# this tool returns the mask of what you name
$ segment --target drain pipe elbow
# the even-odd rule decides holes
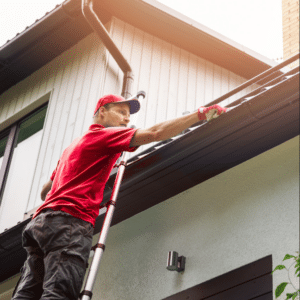
[[[96,33],[100,38],[119,66],[124,73],[123,82],[122,93],[121,93],[124,98],[128,98],[132,96],[131,91],[133,80],[133,72],[131,67],[120,51],[117,47],[104,26],[96,14],[93,9],[93,0],[82,0],[82,12],[85,18],[90,25]]]
[[[126,71],[128,72],[124,72],[123,82],[122,91],[121,95],[126,99],[130,98],[132,95],[131,93],[134,79],[134,75],[132,71]]]

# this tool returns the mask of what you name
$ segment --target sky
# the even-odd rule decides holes
[[[271,59],[278,61],[282,61],[283,53],[282,30],[282,0],[178,0],[160,0],[161,3],[183,14],[199,23],[252,50]],[[16,34],[21,32],[28,26],[34,23],[36,19],[43,17],[45,13],[50,11],[58,4],[64,2],[60,0],[9,0],[2,3],[0,15],[0,48],[8,40],[14,38]]]

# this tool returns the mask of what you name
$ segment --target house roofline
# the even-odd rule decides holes
[[[114,16],[140,29],[207,60],[247,79],[251,78],[278,63],[249,49],[166,6],[154,0],[129,0],[125,1],[115,0],[103,0],[95,3],[95,10],[104,25]],[[92,31],[81,13],[81,0],[66,0],[9,41],[0,47],[0,94],[28,76],[77,43],[92,32]],[[47,55],[45,55],[45,45],[47,45]],[[54,47],[57,43],[61,47]]]
[[[181,13],[155,0],[143,0],[141,1],[148,4],[151,6],[156,8],[166,14],[171,16],[180,21],[208,35],[213,37],[218,40],[235,48],[244,53],[249,55],[270,66],[276,66],[277,62],[247,47],[242,45],[243,44],[238,43],[231,39],[204,25]]]

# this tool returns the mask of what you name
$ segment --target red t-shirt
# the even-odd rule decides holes
[[[99,213],[99,206],[102,201],[104,188],[113,167],[115,163],[123,151],[127,151],[131,152],[135,151],[138,147],[130,147],[130,142],[137,129],[117,127],[110,127],[106,128],[101,125],[93,124],[83,136],[74,140],[69,147],[65,149],[60,159],[56,168],[52,174],[51,179],[53,181],[51,190],[47,195],[44,203],[38,209],[33,217],[34,218],[44,209],[49,208],[66,212],[77,218],[79,218],[95,225],[95,220]]]

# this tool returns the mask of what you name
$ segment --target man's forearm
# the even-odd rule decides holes
[[[216,118],[226,111],[226,109],[221,107],[218,105],[214,105],[209,107],[200,107],[196,112],[168,121],[163,122],[144,130],[139,128],[131,140],[130,145],[131,147],[144,145],[152,142],[166,140],[172,137],[177,135],[194,124],[200,120],[204,120],[209,121],[212,119]]]
[[[157,124],[150,128],[148,129],[156,133],[155,136],[155,141],[159,141],[166,140],[172,137],[177,135],[183,131],[199,121],[198,114],[198,112],[195,112],[188,115],[184,115],[184,116]]]

